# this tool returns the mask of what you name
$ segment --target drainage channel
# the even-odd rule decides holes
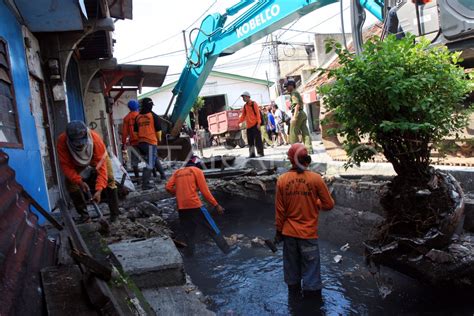
[[[215,216],[216,221],[226,236],[234,236],[236,242],[231,253],[225,256],[202,231],[198,235],[195,256],[184,258],[186,272],[190,275],[193,281],[210,300],[210,309],[221,315],[296,315],[305,314],[346,315],[353,314],[370,315],[393,314],[439,314],[472,315],[474,308],[471,293],[456,293],[449,289],[442,291],[425,286],[413,279],[389,269],[383,269],[383,273],[372,274],[366,266],[362,255],[340,249],[342,245],[332,243],[327,240],[320,240],[323,286],[323,303],[314,303],[305,301],[293,302],[288,301],[286,285],[283,281],[282,258],[281,245],[276,255],[264,247],[249,241],[257,236],[270,239],[274,233],[274,209],[273,205],[250,199],[217,195],[216,197],[226,209],[226,214],[222,216]],[[337,264],[335,259],[338,254],[343,257]],[[177,223],[170,225],[176,229]]]

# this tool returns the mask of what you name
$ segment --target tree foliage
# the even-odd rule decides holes
[[[195,114],[196,113],[204,106],[205,102],[204,98],[200,96],[198,96],[195,101],[193,105],[192,110]]]
[[[414,177],[425,176],[429,169],[431,144],[449,135],[458,132],[467,125],[469,109],[463,106],[463,101],[472,86],[463,69],[457,65],[460,54],[449,52],[446,47],[431,47],[429,41],[423,40],[416,42],[414,35],[409,35],[399,41],[394,36],[390,36],[383,41],[375,37],[365,43],[363,53],[356,55],[342,48],[340,44],[333,41],[325,43],[328,51],[334,49],[338,56],[341,67],[327,71],[329,76],[335,79],[334,83],[320,89],[328,109],[333,111],[335,120],[340,124],[334,131],[345,138],[343,146],[350,157],[347,166],[357,165],[368,161],[380,152],[392,163],[397,174]]]

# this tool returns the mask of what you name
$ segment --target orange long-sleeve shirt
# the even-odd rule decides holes
[[[239,123],[246,122],[246,128],[248,129],[258,124],[261,120],[260,111],[258,105],[255,101],[248,101],[244,106],[242,110],[242,113],[239,119]]]
[[[107,186],[107,168],[106,163],[107,153],[105,145],[100,136],[100,135],[93,131],[90,131],[93,142],[93,153],[90,165],[96,168],[97,172],[96,190],[104,190]],[[58,156],[61,168],[65,176],[74,184],[78,184],[82,181],[82,177],[80,175],[81,167],[77,166],[71,154],[67,145],[67,137],[64,131],[59,137],[57,143]]]
[[[130,112],[124,117],[122,127],[122,144],[125,145],[127,144],[127,139],[129,142],[129,144],[133,146],[138,145],[138,137],[136,133],[134,131],[134,126],[136,118],[137,117],[139,113],[137,111],[134,111]]]
[[[331,210],[334,206],[334,202],[324,181],[320,175],[311,171],[307,171],[298,174],[295,170],[291,170],[279,177],[277,182],[276,201],[275,200],[276,214],[276,230],[287,236],[305,239],[310,239],[317,238],[319,210]]]
[[[193,167],[185,167],[175,171],[169,180],[166,185],[166,190],[171,194],[176,196],[177,204],[179,210],[199,208],[203,205],[198,194],[198,190],[200,191],[208,202],[214,206],[219,205],[209,190],[203,172],[199,168]]]

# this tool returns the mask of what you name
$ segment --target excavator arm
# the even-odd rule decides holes
[[[232,7],[228,8],[224,14],[213,14],[206,17],[197,31],[197,35],[190,49],[187,63],[173,91],[173,98],[176,97],[176,102],[171,117],[171,121],[174,125],[171,133],[174,137],[178,135],[182,125],[192,107],[194,102],[214,65],[218,57],[232,54],[267,35],[275,31],[294,20],[326,5],[337,2],[337,0],[253,0],[243,0]],[[226,25],[227,18],[235,15],[246,9],[242,14]],[[189,35],[193,36],[193,30]]]
[[[168,116],[168,110],[176,99],[169,123],[172,125],[167,129],[166,145],[177,144],[183,148],[183,142],[179,142],[178,137],[182,126],[213,67],[220,56],[230,55],[295,20],[317,9],[339,1],[340,0],[242,0],[226,10],[225,14],[210,14],[202,22],[200,27],[192,30],[189,34],[190,39],[195,36],[187,56],[187,62],[176,85],[172,91],[173,95],[165,115]],[[367,8],[380,19],[383,11],[383,0],[350,0],[358,3],[360,10]],[[228,18],[240,14],[231,23],[226,23]],[[183,150],[191,147],[187,144]],[[178,156],[184,157],[182,153]]]

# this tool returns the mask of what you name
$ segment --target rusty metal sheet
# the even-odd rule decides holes
[[[38,217],[29,210],[30,204],[21,194],[22,187],[15,180],[15,173],[8,165],[8,156],[0,150],[0,198],[1,202],[0,207],[0,295],[2,303],[0,305],[0,315],[35,315],[40,314],[44,307],[40,278],[40,270],[45,267],[53,265],[55,261],[55,241],[48,238],[44,227],[38,225]]]

